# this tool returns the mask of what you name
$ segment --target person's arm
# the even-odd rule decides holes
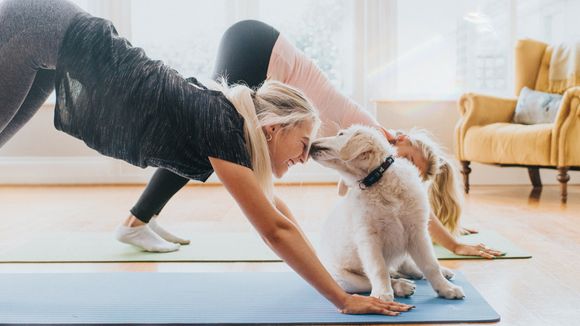
[[[320,293],[337,307],[340,312],[353,314],[364,313],[373,313],[389,315],[396,315],[402,311],[408,311],[412,306],[402,304],[394,302],[386,302],[376,298],[348,294],[335,282],[323,266],[302,235],[295,225],[278,211],[269,201],[260,187],[252,171],[245,167],[216,158],[210,157],[210,161],[217,175],[226,188],[236,201],[250,222],[273,251]]]
[[[316,251],[314,247],[310,241],[306,236],[304,232],[288,207],[279,197],[275,196],[274,197],[274,202],[277,209],[286,217],[292,222],[293,222],[298,230],[306,241],[309,246],[313,252],[317,252]]]
[[[487,248],[484,244],[472,245],[465,244],[458,242],[452,234],[447,230],[436,216],[431,211],[429,218],[429,232],[434,242],[442,246],[455,254],[460,255],[480,256],[484,258],[491,259],[497,256],[500,256],[504,253],[493,249]]]

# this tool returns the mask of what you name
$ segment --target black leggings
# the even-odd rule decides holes
[[[256,88],[266,80],[268,66],[273,47],[279,35],[278,31],[272,27],[259,21],[248,20],[239,22],[233,25],[224,33],[219,46],[217,58],[212,78],[217,79],[222,76],[227,78],[228,83],[243,83],[252,88]],[[167,202],[182,188],[186,185],[189,180],[164,169],[157,169],[142,195],[130,212],[140,220],[146,223],[155,215],[159,214]]]

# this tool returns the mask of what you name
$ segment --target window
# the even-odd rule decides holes
[[[329,0],[315,1],[301,0],[289,2],[280,0],[251,2],[243,1],[198,1],[176,0],[161,2],[157,0],[133,0],[131,7],[131,31],[133,44],[144,48],[150,57],[161,59],[167,64],[186,76],[210,77],[221,36],[226,29],[237,20],[253,18],[261,20],[275,27],[319,66],[336,86],[348,91],[347,75],[349,70],[352,50],[351,41],[352,20],[349,14],[348,6],[353,4],[353,0]]]
[[[466,90],[500,94],[506,94],[510,69],[508,57],[512,52],[510,48],[509,13],[509,1],[496,0],[488,1],[445,0],[431,2],[416,0],[397,1],[396,44],[397,55],[394,70],[394,90],[385,90],[386,96],[398,99],[454,99]]]
[[[166,64],[180,72],[185,77],[193,76],[209,78],[211,75],[219,41],[228,24],[226,20],[227,16],[226,0],[199,1],[177,0],[166,1],[150,0],[133,0],[131,4],[131,40],[133,45],[144,48],[149,57],[163,60]]]
[[[239,0],[235,1],[219,0],[122,0],[129,2],[116,3],[99,0],[73,0],[82,8],[92,14],[113,20],[122,36],[129,39],[133,45],[143,48],[150,58],[163,61],[186,77],[210,78],[220,39],[224,31],[236,21],[244,19],[258,19],[270,24],[280,31],[296,46],[315,62],[336,86],[348,94],[352,91],[353,51],[352,45],[354,24],[352,9],[356,0],[323,0],[317,1],[299,0],[290,2],[281,0]],[[119,28],[121,24],[130,28]],[[118,12],[121,7],[125,12]],[[54,94],[50,101],[54,102]]]
[[[518,1],[515,19],[517,23],[517,38],[531,38],[552,44],[556,44],[562,42],[576,42],[580,41],[580,21],[577,17],[577,13],[580,12],[580,2],[568,0],[528,0],[524,1]]]
[[[320,68],[334,85],[346,93],[352,93],[352,71],[354,18],[352,14],[354,5],[353,0],[297,0],[293,1],[279,0],[260,0],[259,5],[259,19],[275,27]]]

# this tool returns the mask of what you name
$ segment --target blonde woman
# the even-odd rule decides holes
[[[56,88],[55,127],[60,130],[82,140],[90,147],[108,156],[124,160],[138,166],[157,166],[186,178],[203,181],[215,172],[267,244],[299,274],[343,313],[370,313],[395,315],[413,308],[408,305],[384,301],[371,297],[352,295],[344,292],[323,267],[287,208],[272,192],[272,175],[281,176],[292,165],[306,160],[310,141],[317,130],[319,121],[318,114],[311,103],[296,89],[278,82],[267,82],[255,91],[245,86],[224,86],[218,91],[208,90],[194,79],[186,80],[161,62],[149,59],[141,49],[132,47],[125,39],[119,37],[110,21],[90,16],[74,5],[64,0],[7,0],[0,5],[0,139],[4,144],[39,107],[52,89]],[[144,227],[129,230],[121,229],[122,236],[137,237],[151,231]]]
[[[340,129],[356,124],[373,126],[381,130],[387,139],[398,147],[399,154],[408,158],[425,174],[428,162],[421,147],[412,142],[404,135],[395,136],[379,125],[377,121],[358,105],[340,93],[313,62],[297,49],[273,27],[258,21],[249,20],[236,23],[227,30],[221,40],[214,72],[214,79],[224,75],[230,82],[243,83],[251,87],[257,87],[267,80],[277,80],[303,91],[319,110],[322,123],[318,136],[334,135]],[[149,235],[149,239],[137,242],[124,239],[123,241],[151,251],[172,251],[178,249],[178,244],[187,245],[189,241],[167,231],[159,225],[157,217],[169,199],[190,180],[165,169],[158,169],[124,223],[126,227],[148,225],[152,231]],[[454,193],[452,169],[444,166],[438,171],[431,194],[434,212],[439,218],[432,214],[430,220],[430,232],[435,241],[454,253],[462,255],[479,255],[486,258],[492,258],[500,253],[481,244],[474,246],[461,243],[442,224],[439,219],[452,231],[455,231],[460,214],[460,202],[447,195]],[[292,165],[300,161],[294,160],[287,162]]]

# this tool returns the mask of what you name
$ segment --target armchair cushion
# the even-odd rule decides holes
[[[531,125],[531,124],[548,123],[553,123],[555,119],[562,100],[562,95],[542,92],[532,90],[526,87],[524,87],[520,93],[515,110],[514,121],[515,123]]]
[[[509,123],[494,123],[489,125],[479,126],[474,126],[468,129],[465,136],[464,145],[464,154],[465,160],[487,163],[535,165],[551,166],[551,151],[550,153],[553,124],[522,125]]]

